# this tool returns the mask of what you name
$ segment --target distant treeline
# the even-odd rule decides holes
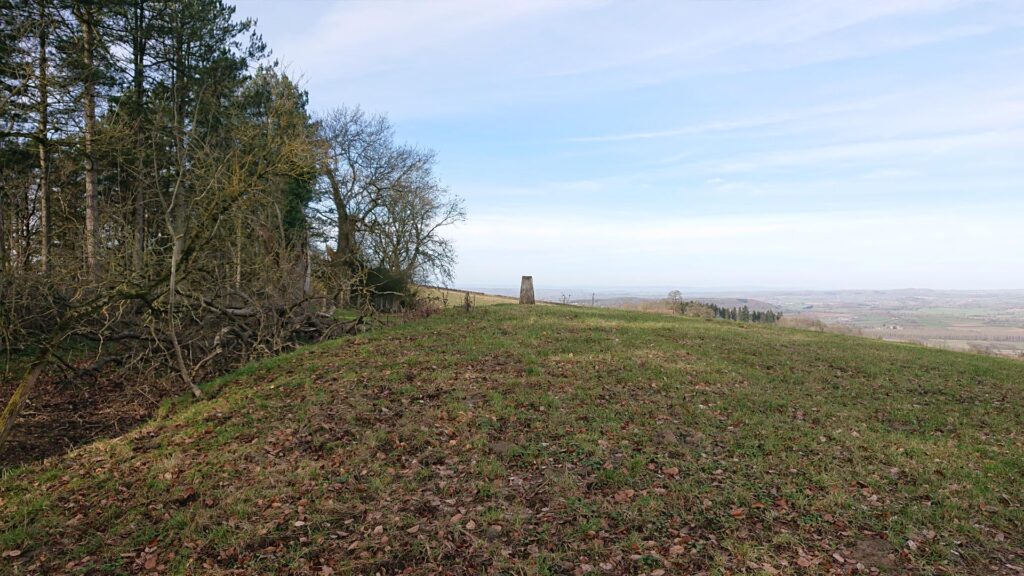
[[[708,318],[716,318],[735,321],[746,322],[773,324],[781,320],[783,313],[771,310],[764,311],[756,310],[750,310],[748,306],[736,307],[723,307],[715,304],[692,301],[674,301],[674,308],[681,314],[688,316]]]

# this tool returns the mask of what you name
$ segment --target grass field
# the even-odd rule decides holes
[[[488,294],[477,292],[427,286],[423,286],[419,288],[420,296],[436,302],[442,302],[447,301],[448,307],[458,307],[463,305],[466,294],[468,294],[473,306],[489,306],[497,304],[513,304],[518,303],[518,299],[504,296]]]
[[[829,334],[614,310],[496,305],[442,313],[428,319],[324,344],[256,364],[207,386],[217,397],[173,410],[121,438],[88,445],[62,458],[7,471],[0,480],[0,573],[319,574],[826,574],[830,573],[1019,574],[1024,562],[1024,366],[1021,362]]]
[[[447,307],[459,308],[464,305],[464,299],[468,293],[472,306],[491,306],[499,304],[518,304],[518,298],[481,292],[429,286],[419,286],[418,291],[419,296],[435,303],[447,303]],[[536,304],[540,306],[561,305],[568,305],[564,303],[537,299]]]

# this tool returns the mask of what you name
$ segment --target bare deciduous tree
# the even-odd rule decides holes
[[[454,261],[454,251],[450,242],[441,233],[443,229],[466,218],[462,202],[439,183],[434,173],[435,156],[433,152],[395,143],[392,126],[384,116],[367,114],[358,108],[339,108],[319,121],[321,136],[327,147],[323,164],[324,196],[330,206],[328,226],[335,230],[335,245],[330,253],[333,262],[348,274],[355,275],[368,268],[408,283],[436,278],[443,280],[450,279]]]

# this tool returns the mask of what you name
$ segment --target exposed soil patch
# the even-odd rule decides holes
[[[96,440],[120,435],[147,420],[155,411],[162,399],[181,393],[181,386],[172,380],[133,383],[129,384],[116,379],[92,378],[85,380],[71,380],[57,376],[44,379],[39,382],[14,425],[11,436],[0,452],[0,467],[9,467],[65,453],[77,446]],[[0,404],[6,404],[18,382],[6,382],[0,385]]]
[[[897,568],[896,558],[898,551],[887,541],[880,538],[870,538],[858,542],[849,552],[849,558],[869,569],[875,569],[882,574],[889,574]]]

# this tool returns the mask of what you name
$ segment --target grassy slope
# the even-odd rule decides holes
[[[64,458],[11,471],[0,482],[1,572],[322,573],[425,573],[596,573],[722,573],[822,573],[854,570],[855,561],[884,571],[1006,573],[1023,564],[1024,426],[1024,363],[826,334],[617,311],[550,307],[496,306],[444,314],[374,334],[331,342],[254,365],[226,380],[219,397],[183,409],[118,439],[87,446]]]
[[[428,286],[419,286],[418,295],[436,303],[441,303],[446,297],[447,307],[458,308],[463,306],[464,298],[467,293],[471,296],[471,306],[491,306],[499,304],[518,304],[518,297],[489,294],[481,292]],[[548,300],[536,300],[537,306],[568,305],[560,302]]]
[[[457,308],[463,305],[465,294],[469,294],[473,305],[478,306],[489,306],[499,304],[518,304],[518,298],[498,295],[487,294],[476,292],[425,286],[419,288],[420,296],[437,301],[447,298],[447,302],[448,306]]]

